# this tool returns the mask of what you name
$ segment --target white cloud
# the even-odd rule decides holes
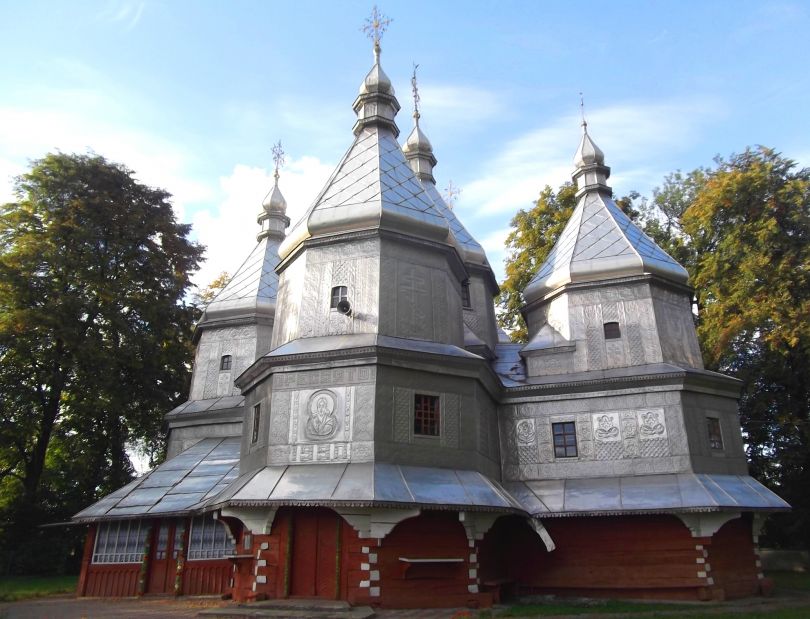
[[[606,154],[606,163],[620,172],[611,178],[612,184],[622,190],[636,189],[645,191],[658,182],[671,167],[668,157],[672,152],[686,149],[699,139],[700,128],[721,113],[721,108],[715,100],[692,100],[649,104],[631,103],[589,111],[588,118],[592,136]],[[475,201],[465,200],[465,207],[480,217],[497,213],[513,213],[520,208],[525,208],[546,184],[556,187],[571,178],[573,156],[579,141],[578,120],[575,116],[565,116],[512,140],[488,162],[486,169],[476,178],[464,183],[465,194]]]
[[[200,211],[194,215],[192,221],[195,234],[200,241],[207,246],[206,261],[194,279],[198,286],[204,287],[224,270],[232,275],[246,257],[256,241],[255,236],[260,231],[255,219],[261,210],[262,201],[273,186],[272,171],[261,168],[237,164],[230,175],[219,179],[222,198],[214,211]],[[306,156],[290,160],[281,173],[279,186],[287,202],[287,214],[293,225],[300,219],[325,183],[334,166],[321,162],[318,158]]]
[[[146,2],[135,2],[127,0],[110,0],[102,11],[98,13],[97,18],[102,21],[122,24],[125,30],[131,30],[137,26],[143,14]]]
[[[91,150],[113,161],[125,164],[135,171],[138,180],[148,185],[167,189],[172,193],[178,219],[183,220],[188,205],[209,199],[213,195],[210,183],[194,178],[189,170],[195,156],[183,147],[157,135],[151,134],[134,125],[121,124],[109,118],[110,100],[88,91],[61,93],[59,107],[26,108],[11,106],[0,107],[0,173],[4,182],[2,194],[9,194],[11,190],[10,174],[18,174],[27,167],[29,160],[39,158],[52,151],[73,152],[85,152]]]

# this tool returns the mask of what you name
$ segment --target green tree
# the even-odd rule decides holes
[[[82,503],[129,480],[132,472],[126,449],[138,443],[156,457],[160,451],[162,417],[186,391],[192,350],[190,343],[194,314],[183,300],[191,285],[189,275],[198,268],[203,249],[188,240],[189,226],[176,223],[167,192],[138,184],[130,170],[96,155],[48,154],[15,182],[17,201],[0,206],[0,494],[4,542],[23,539],[32,526],[55,516],[54,511],[77,508],[53,496],[56,487]],[[70,479],[48,465],[69,467]]]
[[[748,440],[748,453],[754,474],[780,492],[794,507],[794,513],[776,519],[779,525],[769,529],[773,540],[810,547],[810,408],[810,385],[807,380],[810,358],[810,169],[798,169],[795,162],[768,148],[758,147],[716,162],[717,168],[709,174],[685,211],[680,222],[695,261],[690,271],[700,307],[698,333],[707,367],[732,374],[742,380],[741,421]]]
[[[512,230],[506,240],[507,254],[505,270],[506,278],[500,285],[501,291],[497,299],[499,307],[498,323],[511,334],[513,341],[526,342],[528,336],[525,323],[520,311],[525,302],[523,295],[523,291],[548,255],[559,237],[576,204],[576,187],[571,183],[564,183],[556,193],[550,186],[546,186],[542,191],[534,206],[528,211],[521,209],[511,220]]]

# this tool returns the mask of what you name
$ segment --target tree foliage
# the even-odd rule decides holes
[[[526,327],[520,310],[524,303],[523,291],[548,255],[562,232],[576,205],[576,187],[571,183],[566,183],[555,193],[551,186],[546,186],[542,191],[534,206],[528,211],[521,209],[511,221],[512,230],[506,239],[507,255],[505,268],[506,278],[500,286],[501,291],[497,299],[500,309],[498,317],[499,324],[510,333],[514,341],[527,341]]]
[[[44,519],[63,518],[101,493],[117,488],[132,476],[127,448],[138,443],[156,458],[162,446],[161,418],[186,390],[191,353],[190,336],[194,315],[183,300],[190,286],[189,276],[198,266],[203,249],[188,240],[189,226],[176,223],[167,192],[137,183],[131,171],[96,155],[48,154],[15,182],[17,201],[0,206],[0,504],[5,547],[24,530]]]

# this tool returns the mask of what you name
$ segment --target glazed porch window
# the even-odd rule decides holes
[[[564,422],[562,423],[552,423],[552,430],[554,445],[555,458],[572,457],[578,457],[577,447],[575,422]]]
[[[219,559],[234,554],[235,543],[229,535],[224,524],[216,520],[210,515],[204,515],[193,518],[189,536],[189,546],[187,556],[189,560]]]
[[[426,436],[439,436],[440,432],[440,397],[433,395],[415,394],[414,419],[414,434]]]
[[[332,288],[331,294],[330,309],[336,309],[341,300],[348,300],[348,290],[346,286],[337,286]]]
[[[141,563],[149,528],[142,520],[124,520],[126,521],[105,522],[100,524],[97,532],[92,562],[97,564],[114,563]]]
[[[220,370],[230,370],[232,366],[232,355],[224,355],[221,357]]]
[[[710,448],[714,450],[724,450],[723,442],[719,418],[707,417],[707,424]]]

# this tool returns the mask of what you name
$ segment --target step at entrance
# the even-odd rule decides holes
[[[371,607],[353,607],[344,601],[312,599],[287,599],[257,602],[225,608],[212,608],[201,611],[197,616],[209,619],[239,619],[247,617],[271,617],[279,619],[297,619],[301,618],[324,619],[371,619],[375,613]]]

